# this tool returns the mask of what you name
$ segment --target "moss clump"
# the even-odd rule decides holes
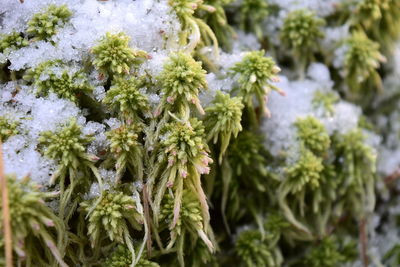
[[[57,216],[53,212],[44,202],[47,199],[57,195],[50,192],[41,192],[38,186],[30,182],[28,177],[18,181],[15,176],[5,176],[8,190],[10,218],[12,234],[12,239],[15,245],[13,246],[15,255],[17,254],[16,265],[20,265],[23,261],[28,266],[32,266],[37,264],[41,266],[54,266],[58,264],[64,267],[68,265],[62,260],[65,249],[66,236],[64,222]],[[0,222],[0,228],[3,229],[3,219]]]
[[[12,32],[12,33],[4,35],[0,35],[0,53],[4,53],[7,50],[15,50],[29,45],[29,41],[26,38],[22,37],[20,33],[16,32]]]
[[[269,111],[266,107],[266,97],[272,89],[282,94],[282,91],[270,82],[278,81],[277,73],[281,70],[280,69],[271,57],[264,57],[265,52],[263,51],[255,51],[247,53],[240,62],[236,63],[231,69],[232,73],[239,76],[238,83],[238,96],[242,97],[244,105],[250,110],[254,110],[253,97],[257,99],[259,108],[261,109],[263,114],[269,115]]]
[[[93,88],[89,83],[84,73],[80,70],[76,70],[58,61],[48,61],[43,63],[42,63],[35,68],[28,71],[24,78],[25,80],[30,81],[35,85],[37,95],[47,96],[50,92],[55,93],[58,97],[70,100],[77,103],[81,94],[88,94],[92,92]]]
[[[379,44],[371,40],[361,31],[357,31],[352,33],[351,37],[346,41],[347,51],[345,55],[344,69],[345,71],[345,81],[350,90],[357,93],[367,81],[373,85],[370,87],[382,88],[381,79],[377,71],[381,62],[385,62],[385,59],[379,51]]]
[[[196,62],[190,55],[182,53],[178,53],[170,55],[169,59],[165,64],[162,72],[158,78],[162,87],[162,91],[163,95],[158,111],[161,112],[167,109],[172,112],[176,112],[182,116],[187,116],[189,113],[189,104],[194,105],[200,113],[204,113],[199,101],[198,96],[200,89],[207,89],[207,83],[205,77],[206,71],[202,69],[202,66],[200,62]]]
[[[41,12],[34,15],[28,23],[28,27],[27,32],[30,36],[34,37],[35,40],[49,40],[52,36],[56,34],[60,27],[67,23],[72,15],[72,12],[68,9],[67,5],[55,6],[57,5],[49,5],[45,10]]]
[[[14,135],[18,134],[18,132],[17,128],[19,124],[18,122],[12,121],[6,118],[7,117],[0,116],[0,140],[1,142],[5,142],[8,138]]]
[[[231,136],[236,138],[238,134],[242,129],[241,120],[242,114],[242,110],[244,106],[240,97],[231,97],[227,94],[221,93],[219,90],[213,102],[213,105],[207,108],[206,111],[205,126],[208,133],[207,140],[212,140],[215,145],[220,140],[220,154],[219,158],[220,164],[223,156],[230,142]]]
[[[94,46],[91,51],[95,58],[93,64],[103,75],[108,74],[112,76],[120,76],[129,73],[133,67],[134,68],[140,64],[143,60],[147,58],[147,53],[143,51],[134,49],[129,46],[130,37],[122,32],[114,34],[108,32],[104,37],[99,40],[98,45]]]
[[[312,116],[308,116],[304,118],[298,118],[294,125],[297,129],[297,133],[301,143],[303,144],[305,148],[309,149],[317,155],[324,155],[327,151],[330,146],[330,138],[323,124],[319,120]]]
[[[120,77],[114,80],[111,88],[107,91],[106,96],[103,100],[105,104],[112,108],[115,113],[119,114],[120,117],[136,121],[137,122],[141,121],[141,116],[142,118],[145,113],[147,116],[150,110],[150,106],[147,97],[139,91],[143,84],[140,80],[134,77],[127,79]]]

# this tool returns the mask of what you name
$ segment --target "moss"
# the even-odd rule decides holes
[[[208,133],[207,140],[212,140],[215,145],[220,140],[220,154],[219,158],[220,164],[223,156],[230,142],[231,136],[236,138],[238,134],[242,129],[241,120],[242,114],[242,110],[244,106],[240,97],[231,97],[227,94],[222,93],[218,91],[216,96],[213,101],[213,105],[207,108],[206,111],[205,126]]]
[[[280,71],[273,59],[269,57],[264,57],[264,51],[254,51],[246,54],[241,61],[235,64],[231,69],[232,73],[239,76],[238,83],[238,96],[243,97],[243,102],[248,109],[254,110],[253,98],[256,97],[259,106],[263,113],[269,115],[269,111],[266,107],[266,97],[272,89],[282,94],[282,91],[271,83],[278,80],[276,74]]]
[[[29,41],[25,38],[21,36],[22,35],[18,32],[11,32],[13,33],[2,35],[0,35],[0,53],[4,53],[7,50],[15,50],[29,45]]]
[[[162,71],[158,78],[162,87],[162,91],[163,95],[157,112],[161,112],[167,109],[172,112],[176,112],[184,117],[188,115],[189,103],[197,108],[200,113],[204,113],[199,101],[198,96],[200,89],[207,89],[207,83],[205,77],[206,71],[202,69],[201,63],[196,61],[189,55],[183,53],[171,54]]]
[[[345,55],[344,69],[345,71],[345,81],[350,90],[357,92],[362,89],[366,81],[370,81],[375,88],[382,88],[381,80],[377,70],[379,67],[380,63],[385,61],[385,59],[379,51],[379,44],[371,40],[361,31],[357,31],[352,33],[351,37],[346,41],[347,51]]]
[[[33,36],[35,40],[48,40],[57,33],[60,27],[67,23],[72,15],[72,12],[68,9],[67,5],[55,6],[57,5],[49,5],[46,9],[41,12],[34,15],[28,22],[28,26],[27,33],[31,36]]]
[[[93,64],[103,75],[108,74],[112,76],[120,76],[129,73],[133,69],[139,65],[144,59],[147,59],[147,53],[143,51],[134,49],[129,46],[130,37],[124,33],[120,32],[121,33],[113,34],[108,32],[105,36],[101,38],[96,46],[92,48],[91,52],[94,56]]]
[[[298,118],[295,123],[297,130],[298,137],[300,141],[305,147],[313,152],[318,155],[324,155],[328,150],[330,146],[330,139],[328,134],[323,124],[319,120],[312,116],[308,116],[304,118]]]
[[[1,142],[5,142],[8,138],[19,133],[18,129],[17,128],[19,124],[18,122],[7,119],[6,117],[0,116],[0,140]]]
[[[93,89],[89,83],[84,73],[80,70],[75,70],[71,68],[59,61],[47,61],[40,64],[33,69],[30,69],[24,77],[25,80],[32,82],[36,89],[36,94],[40,96],[47,96],[50,92],[55,93],[58,97],[70,100],[77,103],[82,94],[90,94]]]

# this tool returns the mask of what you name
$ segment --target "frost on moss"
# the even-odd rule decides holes
[[[5,142],[8,138],[14,135],[18,134],[18,132],[17,128],[19,124],[18,122],[12,121],[5,117],[1,116],[0,117],[0,140],[1,142]]]
[[[28,22],[27,33],[31,36],[36,40],[48,40],[54,35],[58,32],[59,28],[69,21],[70,17],[72,16],[72,12],[68,9],[67,5],[63,5],[59,6],[55,5],[49,5],[46,9],[41,12],[34,15]]]
[[[24,79],[33,83],[36,88],[36,94],[46,96],[50,93],[55,93],[58,97],[70,100],[74,102],[78,102],[79,98],[82,94],[87,94],[91,93],[93,89],[84,73],[80,70],[69,67],[60,61],[49,61],[42,63],[33,69],[30,69],[24,77]]]
[[[21,33],[15,32],[11,32],[13,33],[2,35],[0,35],[0,53],[4,53],[7,50],[13,50],[21,48],[29,45],[29,41],[20,34]]]
[[[96,46],[91,49],[91,51],[95,57],[93,64],[103,75],[108,74],[112,76],[120,76],[128,73],[133,69],[137,67],[143,60],[147,58],[147,53],[143,51],[134,49],[129,46],[130,37],[122,32],[115,34],[108,32],[105,36],[101,38]]]

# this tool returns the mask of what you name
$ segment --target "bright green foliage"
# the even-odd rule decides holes
[[[354,21],[361,26],[371,38],[377,41],[385,48],[389,48],[390,49],[394,42],[398,39],[399,35],[398,29],[400,25],[400,1],[396,0],[363,0],[358,2],[356,7]]]
[[[14,135],[18,134],[18,132],[17,128],[19,124],[18,122],[12,121],[11,121],[5,117],[1,116],[0,117],[0,140],[1,142],[5,142],[8,138]]]
[[[70,17],[72,16],[72,12],[68,9],[67,5],[55,6],[57,5],[49,5],[45,11],[35,14],[28,23],[27,33],[32,36],[37,40],[47,40],[51,38],[51,36],[55,35],[59,29],[60,26],[62,26],[69,21]]]
[[[96,156],[86,153],[86,146],[94,139],[91,137],[82,135],[81,129],[77,124],[75,120],[71,120],[70,124],[60,129],[56,132],[48,131],[42,132],[38,140],[40,145],[45,147],[44,154],[47,157],[56,160],[58,163],[58,168],[51,178],[50,183],[51,185],[60,177],[61,200],[60,198],[60,216],[63,218],[65,210],[78,183],[86,183],[87,187],[92,172],[97,179],[97,180],[101,185],[101,179],[93,163],[99,159]],[[68,186],[65,190],[66,178],[70,179],[69,180]],[[82,178],[82,174],[84,178],[77,180],[78,178]]]
[[[224,155],[229,144],[231,136],[237,137],[238,133],[242,130],[241,121],[242,114],[242,110],[244,106],[240,97],[231,97],[227,94],[222,93],[218,91],[213,101],[213,105],[207,108],[206,111],[205,126],[208,133],[207,140],[212,140],[215,145],[219,140],[221,144],[220,147],[220,151],[219,162],[221,163],[223,155]]]
[[[3,53],[8,49],[12,50],[19,49],[21,48],[29,45],[29,41],[23,37],[21,35],[19,32],[12,32],[12,33],[5,35],[0,35],[0,53]]]
[[[47,96],[50,92],[54,93],[61,98],[65,98],[74,102],[78,102],[79,95],[85,93],[91,93],[93,89],[87,80],[85,75],[80,71],[75,71],[62,64],[61,62],[55,61],[49,61],[42,63],[35,68],[28,71],[24,78],[25,80],[32,81],[36,88],[36,94]]]
[[[183,190],[182,195],[180,216],[173,227],[170,227],[171,233],[170,231],[171,239],[169,245],[166,247],[172,247],[176,241],[178,243],[177,247],[178,261],[182,264],[184,263],[183,259],[184,249],[181,245],[184,240],[186,234],[191,234],[190,240],[200,237],[208,248],[209,250],[213,250],[213,246],[205,232],[205,227],[203,221],[202,209],[198,197],[189,190]],[[176,201],[172,195],[167,193],[164,197],[160,214],[160,220],[168,224],[172,224],[174,220],[175,208],[175,201]]]
[[[346,52],[344,65],[345,75],[345,80],[351,91],[358,91],[365,81],[370,81],[374,87],[382,88],[381,80],[377,70],[379,68],[380,62],[384,62],[385,60],[384,56],[379,51],[379,44],[371,40],[361,31],[357,31],[352,33],[351,37],[345,43],[348,49]]]
[[[331,237],[326,237],[318,245],[313,247],[309,253],[308,252],[304,260],[304,266],[311,267],[322,267],[320,266],[329,267],[335,267],[344,265],[344,263],[354,261],[354,255],[356,252],[355,244],[351,243],[345,246],[341,246],[337,240]]]
[[[336,93],[332,92],[322,93],[324,92],[319,91],[315,91],[312,102],[314,108],[319,108],[321,107],[325,109],[325,114],[330,116],[334,115],[334,109],[333,105],[337,102],[339,101],[339,97]]]
[[[236,241],[235,248],[236,253],[239,257],[243,265],[241,266],[252,267],[277,267],[279,266],[275,260],[272,252],[270,248],[265,240],[263,240],[262,235],[259,231],[250,229],[251,230],[245,230],[239,233]]]
[[[390,250],[389,249],[383,257],[383,260],[385,264],[385,266],[389,266],[394,267],[399,265],[400,263],[400,246],[399,244],[395,244]]]
[[[269,11],[268,10],[268,5],[267,1],[263,0],[245,0],[241,3],[240,10],[240,28],[247,32],[254,32],[259,39],[262,39],[263,35],[262,28],[262,23],[268,15]]]
[[[296,126],[297,130],[298,137],[305,148],[309,149],[317,155],[324,155],[327,151],[330,146],[330,139],[328,134],[323,124],[319,120],[312,116],[308,116],[304,118],[298,118],[294,125]]]
[[[106,260],[105,259],[104,266],[107,267],[127,267],[131,266],[132,261],[132,257],[131,253],[128,248],[125,247],[119,244],[116,248]],[[135,266],[138,267],[160,267],[157,263],[149,261],[150,260],[145,259],[142,257],[137,263]]]
[[[73,167],[71,168],[77,169],[79,165],[86,161],[93,162],[95,159],[86,153],[86,147],[94,138],[87,136],[83,136],[81,130],[80,126],[73,120],[71,120],[70,124],[61,129],[57,132],[46,131],[41,133],[39,140],[40,144],[46,147],[44,154],[48,157],[52,159],[58,160],[60,165],[64,168]]]
[[[9,200],[10,218],[14,253],[18,256],[16,266],[23,262],[27,264],[26,266],[55,266],[56,262],[63,267],[67,266],[62,259],[64,251],[65,241],[65,226],[59,217],[54,214],[50,208],[45,205],[44,200],[56,196],[56,194],[49,192],[41,192],[38,186],[30,182],[29,178],[18,180],[13,176],[6,176]],[[0,220],[0,229],[3,229],[3,219]],[[0,215],[4,214],[1,209]]]
[[[182,117],[189,116],[189,103],[194,105],[202,115],[204,112],[201,106],[198,98],[199,90],[203,88],[207,89],[207,83],[205,77],[206,71],[202,69],[201,63],[194,60],[190,55],[183,53],[177,53],[171,55],[164,67],[162,72],[158,78],[162,87],[163,96],[159,107],[158,108],[158,112],[162,112],[166,109],[172,112],[177,111]]]
[[[311,188],[315,188],[319,187],[321,178],[321,173],[323,169],[322,159],[317,157],[310,151],[306,149],[302,149],[298,160],[295,164],[291,166],[286,169],[286,179],[284,182],[290,189],[291,193],[296,193],[304,189],[304,187],[309,185]]]
[[[185,47],[185,51],[189,53],[193,52],[196,47],[200,44],[203,46],[207,46],[214,45],[214,52],[217,57],[218,53],[218,42],[216,37],[209,25],[206,24],[203,20],[198,18],[194,16],[195,11],[203,11],[212,13],[217,10],[212,6],[204,4],[204,0],[169,0],[168,3],[174,11],[179,19],[181,26],[181,31],[179,36],[180,46]]]
[[[324,26],[325,22],[323,19],[317,17],[312,11],[302,9],[290,12],[284,21],[283,27],[281,31],[281,39],[282,43],[288,47],[293,50],[295,56],[300,59],[301,63],[304,64],[312,58],[312,54],[319,40],[324,37],[321,27]]]
[[[103,102],[111,107],[117,113],[124,118],[128,118],[137,122],[141,121],[141,115],[149,112],[150,106],[147,97],[138,90],[143,86],[142,82],[134,77],[127,79],[121,77],[117,77],[113,82],[113,84],[109,90],[107,91],[106,96],[103,100]]]
[[[246,178],[247,181],[251,181],[257,189],[261,191],[265,191],[265,183],[264,179],[259,178],[267,176],[266,164],[267,166],[266,158],[262,154],[263,148],[262,139],[257,135],[249,131],[244,131],[238,135],[237,139],[231,144],[228,155],[230,164],[237,175],[240,176],[248,171],[252,174]]]
[[[226,5],[230,4],[233,0],[204,0],[205,7],[211,7],[215,9],[215,11],[211,12],[211,8],[209,12],[206,11],[202,12],[201,17],[207,25],[211,28],[217,39],[219,44],[224,48],[230,50],[232,45],[231,41],[233,36],[235,36],[235,33],[232,27],[228,24],[228,20],[224,9]]]
[[[246,107],[250,110],[254,110],[253,99],[255,96],[263,113],[269,115],[269,112],[266,106],[266,98],[272,89],[282,94],[284,93],[270,82],[278,81],[276,74],[281,70],[276,65],[273,59],[269,57],[264,57],[264,50],[261,51],[253,51],[246,54],[242,60],[234,65],[231,69],[235,75],[239,75],[238,84],[239,82],[239,90],[238,95],[243,98],[243,101]]]
[[[125,124],[117,128],[112,130],[107,133],[107,136],[110,141],[110,148],[111,152],[116,159],[116,169],[117,171],[116,178],[118,182],[127,167],[131,172],[132,174],[136,174],[136,178],[141,181],[143,177],[143,146],[138,140],[139,133],[141,132],[141,128],[137,125],[133,124]]]
[[[354,212],[358,214],[365,211],[369,212],[373,210],[375,204],[374,187],[376,167],[376,152],[369,146],[365,144],[365,138],[362,132],[356,129],[343,135],[338,135],[334,136],[333,143],[335,150],[336,158],[341,160],[336,164],[340,166],[338,174],[342,182],[339,193],[344,196],[341,200],[347,203],[352,203],[351,206]]]
[[[133,197],[126,195],[122,192],[118,193],[109,191],[105,191],[97,198],[91,199],[81,203],[81,206],[88,215],[88,234],[89,234],[92,246],[98,245],[100,241],[105,235],[112,241],[128,244],[130,242],[129,226],[131,226],[135,229],[140,229],[143,221],[142,215],[137,212],[136,207],[136,203]]]
[[[132,67],[135,67],[140,64],[143,60],[147,58],[147,53],[143,51],[139,50],[132,49],[129,45],[130,37],[124,33],[113,34],[108,32],[103,38],[101,38],[97,46],[93,47],[91,51],[95,57],[93,64],[103,74],[108,74],[112,76],[127,74],[129,73]]]

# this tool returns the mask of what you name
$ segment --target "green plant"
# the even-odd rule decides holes
[[[110,256],[106,258],[104,263],[106,267],[126,267],[130,266],[132,261],[132,257],[131,253],[128,248],[125,247],[121,245],[118,245],[113,251]],[[150,261],[142,257],[136,264],[135,266],[140,267],[160,267],[158,266],[160,265],[155,262]]]
[[[180,117],[185,118],[189,118],[190,109],[189,103],[190,104],[194,105],[201,114],[204,114],[204,110],[201,106],[198,98],[199,90],[203,88],[207,90],[207,85],[205,77],[206,71],[203,70],[200,62],[196,62],[190,55],[183,53],[178,53],[170,55],[169,60],[165,63],[163,71],[158,78],[161,86],[163,95],[158,108],[157,109],[157,115],[166,110],[179,114]]]
[[[335,93],[332,92],[324,93],[318,90],[319,91],[315,91],[312,102],[314,108],[317,109],[322,107],[325,111],[325,115],[332,116],[334,115],[334,109],[333,105],[339,101],[339,96]]]
[[[345,81],[350,90],[354,92],[359,92],[360,89],[365,86],[365,81],[371,83],[373,87],[380,89],[382,85],[381,79],[377,71],[380,63],[385,61],[384,56],[379,51],[379,44],[371,40],[361,31],[355,31],[345,43],[348,49],[345,55],[344,69],[345,71]]]
[[[65,216],[64,212],[67,205],[71,198],[77,184],[83,184],[87,187],[89,183],[89,178],[92,172],[101,185],[101,179],[94,164],[99,159],[94,155],[88,154],[86,151],[86,147],[93,139],[92,137],[82,135],[81,129],[75,120],[71,120],[69,124],[55,132],[49,131],[42,132],[38,140],[41,146],[45,148],[43,152],[45,156],[58,162],[58,168],[51,177],[50,184],[53,184],[59,178],[60,189],[61,193],[60,206],[60,212],[61,216]],[[64,188],[68,185],[67,189]]]
[[[67,23],[72,15],[72,12],[68,9],[67,5],[55,6],[57,5],[49,5],[45,10],[41,12],[36,14],[28,21],[28,25],[27,32],[30,36],[34,37],[34,40],[49,40],[52,36],[56,34],[60,27]]]
[[[138,141],[138,137],[142,129],[137,125],[132,123],[130,124],[124,124],[119,127],[108,132],[107,136],[110,141],[110,150],[116,160],[115,166],[117,171],[116,176],[116,182],[119,182],[126,168],[128,168],[132,174],[136,175],[136,180],[142,181],[143,177],[144,170],[142,158],[144,154],[142,144]]]
[[[240,9],[240,28],[245,31],[249,32],[253,32],[256,34],[257,38],[261,40],[263,36],[262,25],[263,20],[267,17],[269,13],[268,7],[268,2],[263,0],[244,0],[241,5],[239,11]]]
[[[228,94],[221,93],[219,90],[213,102],[213,106],[208,107],[206,110],[205,126],[208,133],[207,138],[208,141],[212,140],[215,145],[219,140],[220,142],[219,163],[221,164],[223,157],[230,142],[231,136],[236,138],[238,134],[242,129],[241,120],[242,114],[242,110],[244,106],[240,97],[235,97],[231,98]]]
[[[270,116],[270,113],[266,106],[267,98],[270,91],[274,90],[283,95],[283,91],[278,88],[271,83],[279,80],[276,75],[280,70],[272,58],[268,57],[264,57],[264,50],[260,51],[255,51],[247,53],[240,62],[236,63],[231,69],[233,75],[238,75],[238,96],[243,97],[243,102],[250,113],[254,113],[254,109],[253,98],[255,97],[258,102],[258,106],[264,115]]]
[[[127,74],[131,71],[132,67],[135,67],[141,63],[145,59],[147,59],[147,53],[143,51],[134,49],[129,46],[130,37],[122,32],[114,34],[108,32],[105,36],[101,38],[96,46],[91,49],[91,51],[94,56],[93,64],[103,75],[108,74],[111,76],[119,76]]]
[[[313,51],[317,44],[320,39],[324,37],[321,27],[325,25],[325,21],[322,19],[317,17],[313,12],[306,10],[301,9],[290,12],[285,19],[284,22],[280,37],[283,44],[293,51],[293,55],[300,61],[300,71],[304,73],[304,69],[309,61],[312,60],[313,55]]]
[[[9,119],[3,116],[0,116],[0,140],[1,142],[5,142],[8,138],[14,135],[18,134],[19,130],[18,132],[17,128],[19,124],[18,122],[9,120]]]
[[[121,77],[117,77],[113,82],[111,88],[107,91],[106,96],[102,101],[111,108],[116,113],[122,118],[132,120],[136,122],[140,122],[143,115],[149,113],[150,109],[149,103],[147,97],[138,90],[143,86],[143,82],[138,79],[134,77],[127,79]]]
[[[328,134],[323,124],[319,120],[312,116],[308,116],[303,118],[298,118],[294,124],[296,126],[297,130],[298,137],[300,141],[304,146],[306,148],[310,150],[317,155],[325,155],[330,146],[330,139]]]
[[[175,217],[175,209],[176,195],[174,196],[168,193],[165,195],[160,213],[160,220],[170,225],[170,234],[171,238],[169,243],[166,248],[170,250],[176,241],[178,260],[183,267],[184,263],[184,257],[183,259],[184,251],[183,243],[186,234],[189,234],[195,237],[199,236],[209,250],[213,251],[214,247],[207,234],[207,229],[204,224],[201,205],[197,196],[193,192],[184,189],[182,193],[180,217],[176,220]]]
[[[13,245],[14,252],[17,256],[16,265],[26,264],[26,266],[53,266],[57,263],[62,267],[68,266],[63,260],[66,242],[65,226],[63,221],[57,216],[53,212],[44,202],[46,199],[55,197],[58,193],[48,192],[41,192],[38,186],[30,182],[28,177],[18,181],[15,176],[5,176],[7,184],[9,199],[9,206]],[[0,228],[3,229],[3,219],[0,222]],[[0,215],[3,216],[3,209]]]
[[[54,93],[61,98],[64,98],[77,103],[81,94],[87,94],[91,93],[93,89],[83,72],[79,70],[74,70],[65,65],[60,61],[47,61],[40,64],[33,69],[30,69],[24,77],[24,79],[33,83],[36,88],[36,94],[46,96],[51,92]]]
[[[29,45],[29,41],[25,38],[21,36],[22,35],[18,32],[13,32],[9,34],[0,35],[0,53],[3,53],[7,50],[13,50],[21,48]]]

